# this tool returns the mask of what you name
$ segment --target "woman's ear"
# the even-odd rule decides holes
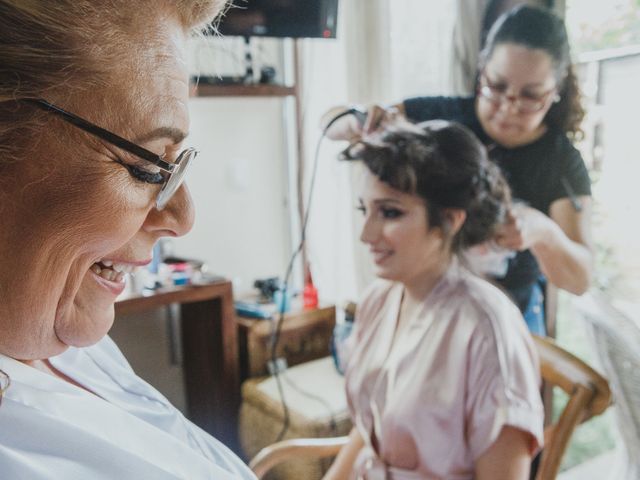
[[[445,222],[447,226],[445,230],[452,238],[461,228],[463,224],[466,219],[466,211],[462,209],[456,208],[446,208],[443,212]]]

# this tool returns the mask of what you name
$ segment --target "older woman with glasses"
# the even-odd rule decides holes
[[[125,273],[150,262],[152,247],[159,237],[184,235],[193,223],[193,207],[183,176],[197,152],[182,145],[188,131],[188,75],[185,65],[185,42],[191,30],[212,20],[223,6],[225,0],[155,0],[98,2],[89,0],[30,1],[0,0],[0,210],[3,220],[0,236],[0,477],[8,479],[254,479],[247,467],[229,450],[184,418],[162,395],[135,375],[107,333],[113,322],[115,298],[124,290]]]
[[[576,294],[584,293],[590,283],[592,264],[590,237],[591,190],[589,176],[580,153],[573,146],[570,140],[578,134],[583,115],[576,78],[572,70],[567,34],[563,22],[550,12],[528,6],[519,6],[501,16],[491,30],[481,55],[476,96],[470,97],[422,97],[406,99],[401,104],[386,108],[372,105],[363,126],[351,115],[333,124],[328,133],[331,138],[351,140],[378,130],[400,114],[414,122],[439,118],[461,122],[471,129],[487,147],[491,158],[500,166],[509,183],[517,202],[491,245],[516,252],[509,261],[506,271],[499,274],[495,267],[491,267],[494,277],[511,295],[523,313],[531,331],[540,334],[545,333],[542,287],[546,279],[556,286]],[[334,118],[337,109],[331,109],[326,118]]]

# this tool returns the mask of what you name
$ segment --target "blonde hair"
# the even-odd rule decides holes
[[[11,99],[47,97],[54,92],[72,92],[107,83],[111,70],[128,50],[135,48],[135,40],[143,26],[169,15],[175,16],[186,31],[195,31],[212,20],[224,7],[226,0],[16,0],[0,0],[0,103],[0,165],[13,159],[25,141],[33,124],[33,115],[25,116]]]

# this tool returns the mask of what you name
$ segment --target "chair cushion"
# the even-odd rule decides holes
[[[280,375],[284,395],[289,411],[290,424],[283,439],[337,436],[348,434],[351,429],[351,423],[347,406],[343,377],[338,373],[331,357],[326,357],[289,368]],[[248,380],[242,385],[242,404],[240,412],[239,427],[240,444],[247,459],[251,458],[261,449],[275,442],[283,426],[284,416],[275,376]],[[316,460],[296,460],[278,466],[268,478],[289,479],[320,479],[330,464],[332,459]]]

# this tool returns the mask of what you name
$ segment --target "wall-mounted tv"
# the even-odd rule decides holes
[[[222,35],[250,37],[254,36],[273,37],[312,38],[336,38],[338,0],[234,0],[234,6],[231,6],[220,20],[218,28]]]

